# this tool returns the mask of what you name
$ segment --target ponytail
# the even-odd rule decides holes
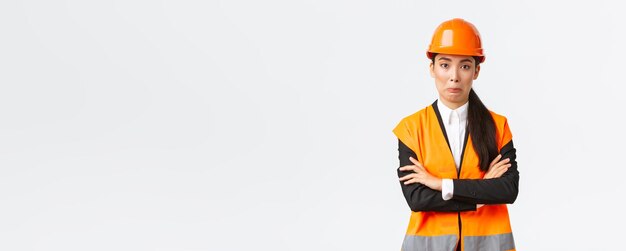
[[[495,123],[489,111],[472,88],[470,91],[468,99],[468,118],[467,116],[468,129],[473,143],[473,147],[479,158],[479,165],[481,170],[486,172],[489,168],[490,163],[498,154]]]

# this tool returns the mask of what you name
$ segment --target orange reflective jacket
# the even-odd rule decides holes
[[[454,251],[459,242],[462,250],[515,250],[514,242],[506,204],[513,201],[502,201],[499,205],[494,195],[497,191],[481,191],[480,188],[495,187],[487,184],[511,187],[516,198],[518,178],[516,165],[514,172],[495,179],[482,179],[485,173],[479,169],[479,158],[472,146],[472,138],[466,136],[465,144],[460,166],[460,171],[457,170],[453,156],[448,146],[443,125],[435,103],[403,119],[393,130],[398,139],[412,150],[429,173],[437,177],[453,179],[454,183],[454,196],[452,200],[457,199],[457,192],[467,195],[467,201],[472,201],[472,195],[476,195],[473,202],[485,205],[473,211],[448,212],[430,211],[412,211],[402,248],[403,251],[424,250],[447,250]],[[512,136],[505,117],[491,111],[496,127],[496,135],[497,146],[504,159],[508,156],[515,158],[515,150],[512,146]]]

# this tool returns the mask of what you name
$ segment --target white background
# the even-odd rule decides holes
[[[617,1],[519,1],[513,2],[436,1],[103,1],[2,1],[0,5],[0,250],[399,250],[411,214],[397,182],[397,140],[391,131],[402,118],[432,103],[437,97],[425,52],[435,27],[444,20],[459,16],[475,24],[481,32],[487,57],[474,89],[491,110],[508,117],[516,146],[521,180],[519,198],[509,206],[517,250],[614,250],[624,246],[623,176],[625,63],[624,7]]]

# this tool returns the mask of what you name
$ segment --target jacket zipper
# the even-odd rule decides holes
[[[461,246],[462,238],[462,225],[460,212],[458,212],[458,218],[459,234],[459,246]],[[459,247],[457,250],[461,250]]]
[[[459,165],[459,169],[457,173],[457,179],[461,178],[460,177],[461,170],[464,157],[464,154],[467,146],[467,142],[469,137],[469,132],[467,127],[466,125],[466,130],[463,148],[463,150],[461,154],[461,157]],[[461,217],[461,213],[459,210],[458,215],[459,235],[459,246],[458,250],[461,250],[462,238],[462,226]]]
[[[462,226],[461,217],[461,213],[459,210],[458,214],[458,218],[459,234],[459,248],[456,250],[461,250],[460,245],[461,247],[462,237]],[[459,179],[460,178],[461,164],[459,166],[459,170],[457,174],[457,179]],[[462,158],[461,161],[460,163],[462,163]]]

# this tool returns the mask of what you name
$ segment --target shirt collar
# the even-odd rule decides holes
[[[450,118],[453,110],[448,107],[438,99],[437,102],[437,106],[439,110],[441,116],[445,123],[448,124],[450,123]],[[469,102],[466,102],[465,104],[461,106],[454,110],[459,116],[459,118],[461,122],[466,121],[467,117],[467,110]]]

